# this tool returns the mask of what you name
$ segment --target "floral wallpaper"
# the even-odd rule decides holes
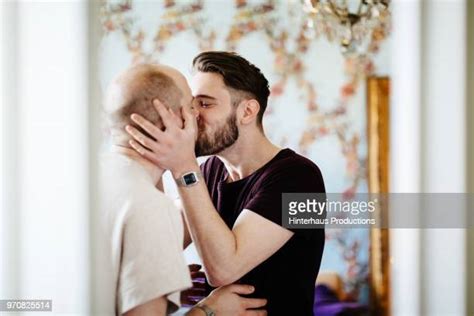
[[[321,168],[327,187],[327,192],[342,192],[349,196],[356,192],[367,192],[366,165],[365,77],[374,73],[387,75],[389,71],[387,49],[389,40],[382,30],[374,33],[367,55],[343,56],[337,44],[332,41],[331,29],[314,30],[309,27],[300,1],[245,0],[145,1],[124,0],[120,1],[102,1],[100,13],[103,36],[101,44],[100,69],[101,82],[103,89],[117,72],[131,64],[146,61],[160,62],[174,66],[189,76],[192,58],[201,51],[214,49],[236,51],[260,67],[271,83],[271,95],[264,122],[265,130],[270,139],[281,146],[289,147],[313,160]],[[364,302],[368,302],[368,268],[369,234],[367,230],[333,230],[327,230],[327,242],[321,270],[337,271],[343,279],[350,298]]]

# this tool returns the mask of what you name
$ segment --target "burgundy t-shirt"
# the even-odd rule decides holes
[[[223,163],[216,157],[210,158],[200,166],[214,205],[227,226],[231,229],[242,210],[248,209],[279,225],[282,223],[282,193],[325,193],[325,187],[320,170],[313,162],[289,149],[282,149],[273,159],[249,176],[237,181],[225,183],[228,174]],[[278,251],[240,279],[238,283],[254,285],[256,290],[251,297],[267,298],[268,302],[266,308],[269,316],[281,315],[302,316],[312,316],[314,296],[315,281],[319,271],[325,240],[324,229],[289,229],[295,233]]]

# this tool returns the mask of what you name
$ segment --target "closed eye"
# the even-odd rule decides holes
[[[207,108],[213,105],[211,104],[213,103],[204,102],[206,101],[199,100],[198,103],[199,106],[203,108]]]

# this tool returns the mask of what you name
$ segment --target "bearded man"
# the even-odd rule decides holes
[[[133,124],[130,120],[130,113],[138,113],[152,122],[158,127],[162,125],[160,116],[151,103],[153,99],[158,99],[177,110],[183,107],[189,109],[193,99],[187,81],[179,71],[168,66],[151,64],[141,64],[129,68],[115,78],[107,90],[104,108],[109,134],[108,145],[100,155],[100,222],[97,241],[94,246],[97,274],[101,281],[97,283],[95,302],[97,309],[93,312],[100,315],[153,316],[167,315],[180,307],[180,292],[191,286],[191,281],[183,253],[183,236],[184,231],[180,212],[169,198],[158,189],[164,170],[137,154],[129,145],[130,136],[123,130],[126,125]],[[253,290],[251,286],[241,284],[219,287],[186,314],[188,316],[205,316],[210,308],[217,314],[224,316],[244,315],[249,316],[263,316],[267,313],[259,307],[265,306],[265,300],[242,297],[238,294],[250,294]]]
[[[325,187],[320,170],[313,162],[289,149],[282,149],[272,143],[265,135],[262,121],[270,93],[267,79],[256,66],[237,54],[228,52],[205,52],[198,55],[193,62],[194,75],[192,85],[194,112],[183,108],[181,119],[157,100],[155,104],[165,126],[164,132],[139,115],[131,115],[132,120],[153,137],[148,136],[131,126],[126,129],[134,139],[129,144],[142,156],[158,166],[170,170],[176,181],[183,206],[190,235],[202,260],[209,283],[216,287],[238,282],[255,286],[255,297],[267,298],[267,315],[284,315],[313,316],[313,311],[315,281],[319,271],[325,240],[324,229],[288,229],[282,226],[281,193],[325,193]],[[199,167],[195,156],[214,155]],[[194,138],[197,129],[199,139]]]

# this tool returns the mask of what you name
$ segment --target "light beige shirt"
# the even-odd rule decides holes
[[[115,314],[119,315],[151,300],[164,296],[168,299],[168,313],[172,312],[180,307],[180,291],[191,286],[189,271],[183,255],[183,231],[181,215],[169,198],[156,189],[151,177],[139,163],[119,153],[101,154],[100,200],[101,216],[104,258],[104,282],[110,284],[102,287],[104,291],[107,287],[115,294],[109,296],[109,304],[114,304],[103,310],[115,310]]]

